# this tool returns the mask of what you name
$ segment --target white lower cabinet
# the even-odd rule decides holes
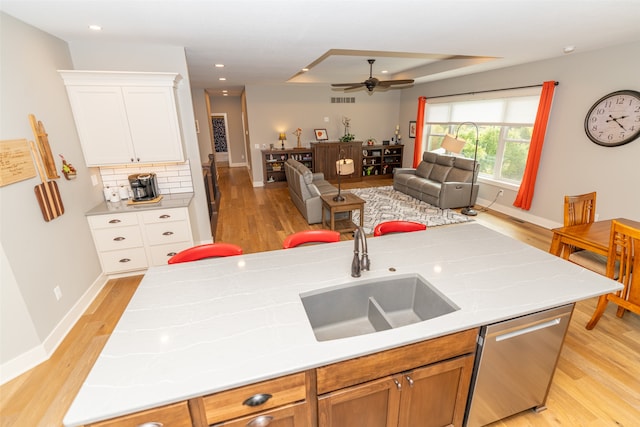
[[[104,274],[115,274],[143,270],[151,266],[166,264],[169,258],[178,252],[194,245],[187,207],[152,210],[137,212],[88,216],[88,220]]]

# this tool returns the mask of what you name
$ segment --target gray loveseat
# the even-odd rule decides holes
[[[393,188],[432,205],[442,208],[456,208],[468,206],[471,188],[472,176],[474,172],[474,160],[429,152],[423,153],[423,159],[416,169],[410,168],[398,168],[394,170]],[[476,181],[473,188],[472,206],[476,200],[479,186]],[[475,171],[477,179],[477,162]]]
[[[289,158],[284,164],[287,183],[291,199],[302,214],[309,224],[321,223],[322,213],[322,201],[319,196],[326,194],[338,194],[338,189],[330,183],[324,179],[324,173],[314,173],[300,162]]]

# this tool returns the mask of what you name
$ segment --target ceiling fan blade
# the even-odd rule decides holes
[[[364,86],[364,84],[359,84],[344,88],[345,91],[353,90],[354,89],[358,89]]]
[[[404,80],[392,80],[380,81],[378,84],[381,86],[387,86],[403,84],[409,84],[414,83],[414,80],[410,79],[406,79]]]
[[[359,86],[357,87],[364,85],[364,83],[341,83],[339,84],[333,84],[330,86],[337,87],[354,86]]]

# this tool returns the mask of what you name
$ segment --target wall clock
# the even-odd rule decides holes
[[[622,145],[630,142],[640,137],[640,92],[633,90],[621,90],[606,95],[594,103],[586,115],[584,127],[587,135],[593,142],[599,145],[609,147]]]

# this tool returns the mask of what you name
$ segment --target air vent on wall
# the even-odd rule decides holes
[[[331,103],[355,103],[355,97],[331,97]]]

